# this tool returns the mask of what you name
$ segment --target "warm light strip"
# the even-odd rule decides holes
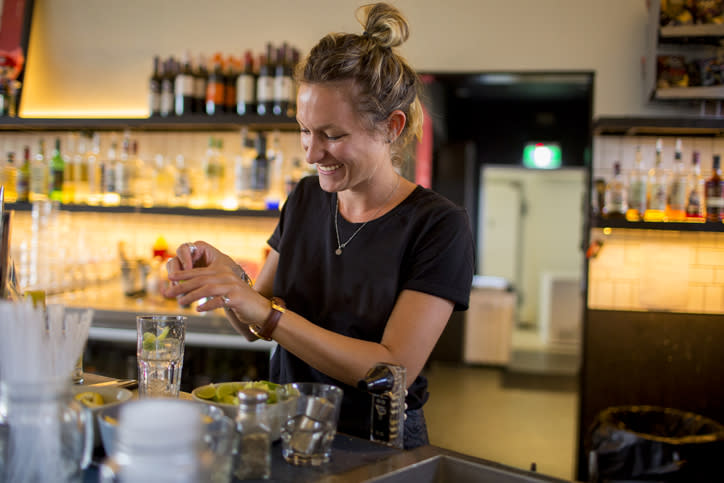
[[[124,118],[147,118],[149,114],[148,109],[129,109],[127,110],[112,110],[114,111],[103,110],[21,110],[20,117],[27,118],[50,118],[73,119],[96,118],[121,119]]]

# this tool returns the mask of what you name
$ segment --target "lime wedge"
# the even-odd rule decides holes
[[[203,399],[211,399],[215,397],[216,393],[216,389],[213,384],[210,384],[205,386],[199,387],[196,391],[197,396]]]
[[[224,397],[229,396],[233,396],[239,390],[238,383],[228,382],[217,384],[216,389],[216,400],[219,402],[223,402]]]
[[[74,398],[79,401],[87,407],[92,408],[100,406],[104,404],[104,400],[100,393],[89,391],[78,393]]]
[[[169,332],[170,328],[169,327],[165,327],[162,331],[160,335],[155,339],[158,340],[164,340],[167,336]]]

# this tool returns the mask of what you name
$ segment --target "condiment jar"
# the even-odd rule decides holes
[[[234,464],[234,476],[239,479],[269,479],[271,474],[271,433],[267,403],[268,395],[265,391],[257,389],[245,389],[238,392],[239,408],[236,420],[236,425],[239,436],[239,443],[237,455]]]

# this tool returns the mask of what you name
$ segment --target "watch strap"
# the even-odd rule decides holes
[[[255,324],[249,324],[249,330],[258,338],[270,341],[272,340],[272,335],[278,324],[282,314],[285,312],[286,306],[283,300],[277,297],[273,297],[271,300],[271,309],[265,321],[262,326]]]

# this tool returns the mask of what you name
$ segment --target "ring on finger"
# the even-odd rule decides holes
[[[223,304],[225,306],[229,306],[230,302],[231,304],[231,299],[227,296],[222,296]]]
[[[194,255],[198,248],[197,247],[194,243],[188,242],[186,244],[192,256]]]

